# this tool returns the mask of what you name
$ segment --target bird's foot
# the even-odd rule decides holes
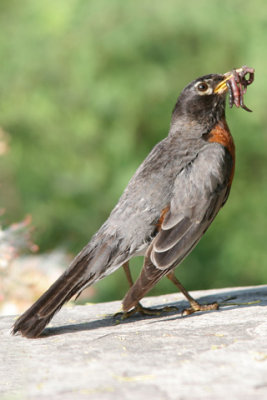
[[[183,316],[189,315],[195,313],[195,312],[204,311],[217,310],[219,307],[219,303],[215,302],[210,304],[202,305],[195,301],[193,302],[191,302],[191,307],[188,308],[183,310],[182,313]]]
[[[234,302],[230,302],[229,304],[229,300],[233,300],[237,297],[233,296],[226,299],[222,302],[215,302],[210,304],[202,305],[200,304],[196,301],[191,301],[190,303],[191,307],[188,308],[183,310],[182,313],[183,316],[189,315],[195,312],[201,311],[205,311],[216,310],[220,308],[218,307],[234,306],[251,305],[259,303],[261,301],[255,301],[240,303]]]
[[[122,320],[124,320],[128,318],[137,313],[140,313],[141,315],[152,316],[160,316],[162,313],[167,312],[177,311],[178,309],[177,307],[173,306],[167,306],[160,308],[151,308],[143,307],[139,302],[134,308],[129,311],[125,312],[119,312],[114,315],[114,318]]]

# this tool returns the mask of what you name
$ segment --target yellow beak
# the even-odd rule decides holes
[[[225,79],[222,81],[215,87],[214,92],[215,93],[221,94],[228,90],[226,83],[229,79],[233,77],[233,72],[231,71],[224,74]],[[235,70],[237,74],[241,73],[243,70],[243,68],[240,68]]]
[[[225,79],[222,81],[215,87],[214,92],[220,94],[226,92],[228,88],[226,84],[226,83],[229,79],[233,77],[233,72],[231,71],[224,74]],[[241,73],[243,70],[243,68],[240,68],[235,70],[237,74]]]
[[[228,87],[226,83],[233,75],[230,71],[229,73],[224,74],[225,79],[222,81],[215,87],[214,92],[215,93],[221,94],[228,90]]]

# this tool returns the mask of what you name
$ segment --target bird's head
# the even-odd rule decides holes
[[[184,88],[179,97],[173,111],[173,122],[177,117],[187,119],[191,122],[194,123],[204,124],[206,126],[219,120],[224,117],[225,109],[225,102],[227,90],[226,84],[224,90],[217,90],[221,86],[225,79],[224,75],[216,74],[210,74],[201,77],[193,81]]]
[[[174,108],[172,118],[172,127],[177,130],[182,123],[184,132],[187,125],[189,130],[191,125],[199,126],[199,132],[205,127],[205,131],[213,126],[225,116],[225,101],[227,92],[229,91],[230,97],[230,107],[234,104],[238,107],[241,107],[248,111],[251,111],[244,105],[243,96],[246,91],[246,87],[252,83],[254,79],[254,69],[244,66],[223,74],[211,74],[200,77],[187,85],[181,93]]]

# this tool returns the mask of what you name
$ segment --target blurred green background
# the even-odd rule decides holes
[[[227,107],[227,119],[236,142],[237,158],[235,179],[229,201],[198,246],[177,271],[177,275],[188,289],[200,289],[230,286],[264,284],[267,280],[266,234],[267,220],[267,165],[266,106],[267,76],[266,72],[267,8],[265,0],[250,2],[226,0],[222,2],[209,0],[187,2],[179,0],[152,1],[94,0],[47,0],[42,2],[34,0],[0,0],[0,124],[8,141],[9,150],[0,160],[0,208],[5,208],[4,222],[8,224],[31,213],[35,229],[35,239],[42,253],[60,247],[74,254],[82,248],[107,217],[133,173],[155,144],[167,135],[172,109],[179,93],[187,83],[199,76],[210,73],[222,73],[245,64],[256,69],[256,79],[245,97],[246,105],[254,110],[252,114],[239,109]],[[121,270],[96,285],[95,301],[121,299],[128,286]],[[156,294],[176,291],[171,283],[164,278],[150,294]],[[138,274],[142,259],[133,260],[134,277]]]

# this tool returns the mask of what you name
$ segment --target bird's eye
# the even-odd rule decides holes
[[[198,84],[197,87],[198,91],[203,92],[207,91],[207,90],[209,87],[207,83],[206,82],[202,82]]]

